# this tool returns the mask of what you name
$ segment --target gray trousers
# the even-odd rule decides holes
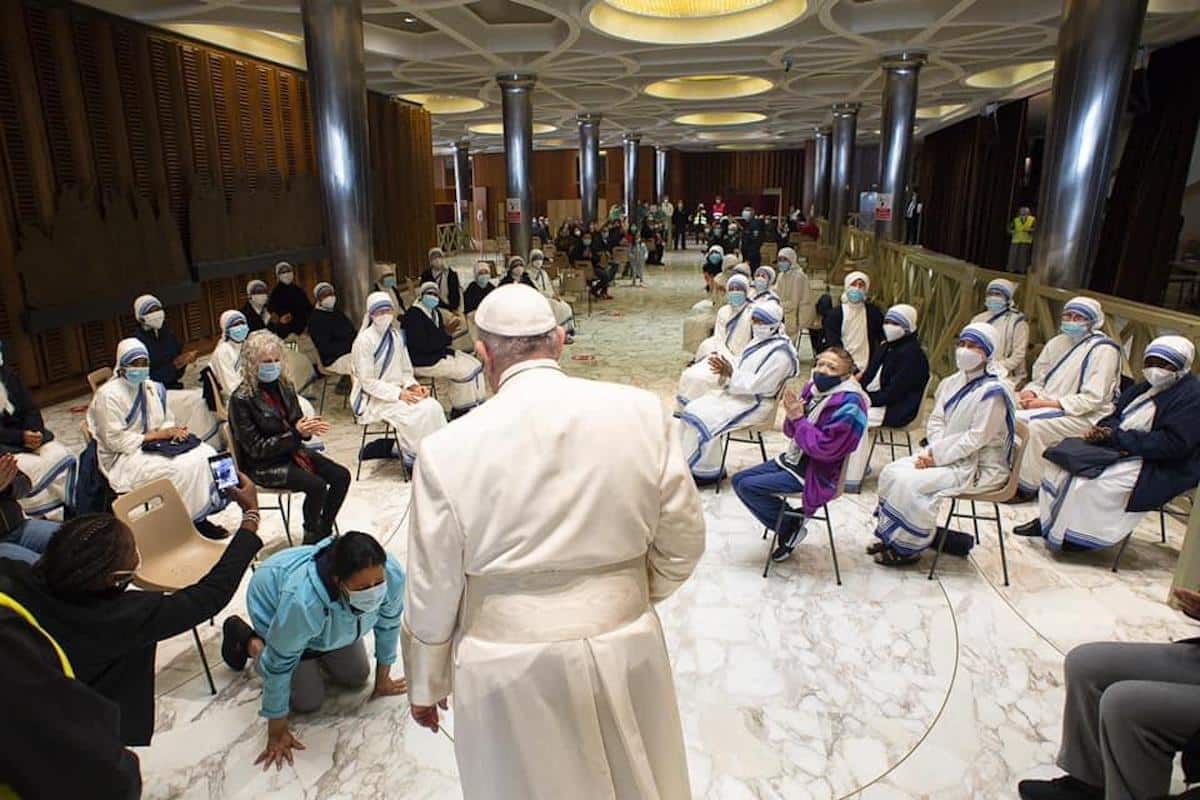
[[[1142,800],[1168,794],[1175,753],[1200,729],[1200,644],[1092,643],[1073,648],[1065,659],[1066,695],[1062,742],[1057,764],[1072,776],[1091,785],[1105,787],[1105,800]]]
[[[291,711],[299,713],[309,713],[318,710],[324,701],[326,693],[326,681],[351,689],[362,687],[366,684],[370,673],[370,666],[364,642],[360,639],[345,647],[324,653],[318,657],[302,660],[292,674],[290,697]]]

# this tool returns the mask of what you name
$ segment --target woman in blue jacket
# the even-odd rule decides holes
[[[362,636],[374,630],[376,667],[373,698],[406,693],[408,687],[403,677],[393,679],[389,673],[395,661],[406,577],[399,564],[370,534],[350,532],[315,545],[290,548],[269,558],[254,573],[247,592],[247,606],[253,628],[238,616],[225,621],[222,657],[231,668],[239,671],[253,658],[264,681],[261,715],[268,719],[268,742],[256,762],[267,768],[293,762],[292,750],[305,747],[291,732],[288,725],[288,709],[301,713],[315,711],[324,700],[326,679],[344,687],[357,688],[367,684],[369,664]]]

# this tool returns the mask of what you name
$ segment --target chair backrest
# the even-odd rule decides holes
[[[1028,424],[1018,418],[1015,422],[1014,434],[1017,440],[1014,450],[1013,459],[1013,465],[1006,485],[999,492],[1006,500],[1016,496],[1019,488],[1020,468],[1029,438]]]
[[[160,477],[114,500],[113,514],[130,528],[143,561],[134,579],[136,585],[165,590],[181,589],[189,584],[180,580],[181,573],[191,576],[199,570],[202,575],[212,564],[195,564],[193,554],[183,553],[185,549],[191,550],[195,539],[202,538],[193,526],[191,518],[176,489],[169,479]],[[220,553],[220,548],[202,551],[214,564]]]
[[[224,440],[228,445],[228,451],[234,461],[235,467],[240,471],[240,460],[236,442],[233,437],[231,427],[228,421],[221,421],[220,428]]]
[[[212,369],[210,368],[202,372],[210,388],[214,402],[214,413],[218,420],[223,422],[228,420],[228,411],[227,406],[222,389]]]
[[[92,392],[95,393],[100,386],[112,377],[114,370],[110,367],[104,367],[88,372],[87,381]]]

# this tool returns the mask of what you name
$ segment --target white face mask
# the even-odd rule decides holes
[[[889,323],[883,323],[883,329],[887,342],[894,342],[905,335],[905,330],[900,326]]]
[[[1167,386],[1179,379],[1182,373],[1164,368],[1160,367],[1146,367],[1143,371],[1144,377],[1152,386],[1157,387]]]
[[[330,295],[322,299],[318,305],[323,309],[329,311],[334,309],[336,305],[336,295]]]
[[[972,372],[976,370],[984,363],[985,357],[983,354],[973,349],[965,347],[958,347],[956,350],[956,365],[958,369],[964,372]]]
[[[253,307],[260,310],[267,304],[267,294],[257,293],[250,296],[250,301]]]
[[[293,283],[294,279],[294,273],[290,272],[283,272],[278,276],[279,282],[285,285],[289,285]]]
[[[150,329],[155,330],[161,329],[165,320],[165,313],[162,309],[146,314],[142,319],[145,326]]]
[[[382,333],[387,331],[394,321],[394,316],[389,313],[376,315],[372,319],[372,324],[376,330]]]
[[[752,324],[752,337],[756,340],[764,339],[774,335],[775,330],[775,326],[762,324]]]

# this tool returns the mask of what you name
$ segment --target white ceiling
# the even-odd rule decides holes
[[[488,103],[476,113],[434,116],[434,142],[443,146],[466,134],[467,124],[500,120],[499,93],[493,78],[497,72],[518,70],[536,73],[535,120],[556,126],[559,131],[537,138],[551,146],[576,146],[576,113],[601,112],[603,146],[617,146],[622,131],[641,130],[644,144],[712,148],[712,131],[729,131],[742,143],[758,140],[790,147],[810,138],[813,126],[827,122],[832,102],[861,101],[860,138],[869,139],[879,126],[881,79],[879,56],[904,49],[928,51],[930,60],[920,76],[920,106],[966,104],[951,116],[921,122],[921,135],[980,110],[990,101],[1032,93],[1050,87],[1049,75],[1007,89],[987,90],[968,87],[964,79],[979,71],[1053,57],[1062,0],[811,0],[799,21],[767,34],[734,42],[681,46],[640,44],[602,34],[587,22],[594,0],[363,0],[368,87],[386,93],[432,92],[468,95]],[[281,61],[280,48],[293,50],[297,64],[303,60],[299,0],[85,0],[110,12],[183,31],[198,38],[221,39],[220,28],[236,27],[242,49],[253,49],[254,31],[286,35],[261,37],[264,54]],[[643,86],[657,79],[713,72],[760,76],[776,83],[770,92],[743,99],[699,102],[662,100],[642,94]],[[1200,0],[1153,0],[1143,31],[1143,44],[1157,46],[1200,34]],[[678,114],[713,110],[765,112],[766,122],[729,128],[700,128],[672,123]],[[473,150],[499,149],[499,137],[470,134]],[[1155,14],[1154,8],[1168,4],[1185,13]]]

